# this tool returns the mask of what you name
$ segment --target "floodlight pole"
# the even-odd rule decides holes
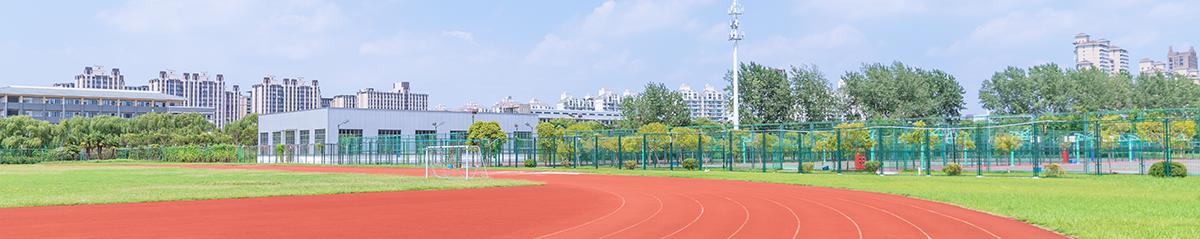
[[[737,58],[737,49],[738,41],[742,40],[744,36],[744,33],[739,32],[738,26],[739,28],[738,16],[743,13],[743,7],[735,0],[728,11],[728,14],[732,17],[730,25],[731,29],[731,32],[728,40],[734,42],[734,49],[733,53],[735,66],[733,76],[734,80],[733,83],[734,87],[733,102],[732,122],[735,131],[739,129],[740,116],[739,87],[740,83],[739,76],[739,71],[740,67]]]

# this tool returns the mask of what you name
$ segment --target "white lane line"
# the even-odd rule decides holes
[[[907,220],[889,211],[865,204],[836,197],[825,196],[832,198],[861,205],[867,207],[875,209],[884,212],[904,221],[920,231],[923,235],[925,235],[927,239],[931,239],[931,237],[922,229],[918,226]]]
[[[827,208],[836,212],[840,214],[847,219],[852,222],[853,226],[854,225],[859,236],[858,238],[861,239],[863,238],[862,232],[860,226],[851,218],[847,215],[841,211],[837,209],[827,205],[807,199],[803,198],[793,197],[789,195],[783,195],[789,197],[796,199],[803,200],[804,200]]]
[[[680,232],[689,227],[697,221],[703,216],[704,212],[704,205],[694,198],[678,193],[674,193],[676,194],[690,199],[697,203],[700,207],[700,214],[694,219],[686,225],[678,230],[667,235],[659,239],[664,239],[668,237],[672,236]]]
[[[768,199],[763,197],[758,197],[760,198],[767,201],[771,202],[783,207],[789,211],[794,217],[796,220],[797,225],[793,237],[792,236],[793,239],[797,237],[800,230],[800,226],[801,222],[797,214],[789,207],[773,200]]]
[[[626,199],[622,196],[613,192],[597,188],[593,188],[593,189],[602,191],[618,196],[622,201],[621,205],[615,210],[606,215],[588,222],[569,228],[556,232],[538,237],[533,239],[538,239],[547,237],[578,228],[590,224],[608,217],[614,214],[622,209],[626,203]]]
[[[607,235],[598,238],[598,239],[602,239],[619,233],[622,232],[639,225],[649,220],[659,214],[663,208],[663,202],[656,196],[648,194],[649,193],[642,193],[652,197],[653,197],[658,201],[659,205],[659,207],[657,211],[649,217],[639,222],[622,229]]]
[[[736,231],[728,237],[727,238],[727,239],[731,238],[742,230],[747,223],[750,218],[750,214],[748,210],[744,205],[737,201],[727,197],[724,197],[728,200],[732,201],[742,207],[743,209],[746,213],[746,218]]]
[[[893,201],[877,198],[872,198],[874,199],[882,201],[897,203],[905,205],[930,212],[939,215],[952,219],[959,221],[976,228],[984,232],[989,234],[998,239],[1003,239],[995,234],[974,224],[964,220],[951,216],[929,209],[910,204],[901,202]]]

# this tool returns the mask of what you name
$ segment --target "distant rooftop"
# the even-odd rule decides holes
[[[69,88],[57,87],[22,86],[9,86],[5,87],[0,87],[0,94],[7,95],[51,96],[72,97],[100,98],[121,99],[160,100],[182,101],[186,98],[170,95],[162,94],[157,92],[147,91],[118,90],[100,89]]]

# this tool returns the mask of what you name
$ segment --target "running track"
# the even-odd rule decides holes
[[[12,208],[0,209],[0,237],[7,238],[330,238],[722,238],[1065,238],[1061,235],[1022,222],[946,204],[900,196],[848,190],[776,184],[718,180],[651,177],[503,172],[493,172],[493,177],[547,182],[541,186],[369,193],[188,201]],[[225,169],[240,168],[316,172],[338,172],[421,175],[422,169],[288,166],[187,166]]]

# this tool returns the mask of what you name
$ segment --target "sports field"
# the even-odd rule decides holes
[[[389,237],[400,236],[431,238],[489,237],[512,238],[575,238],[586,237],[633,238],[654,237],[827,238],[928,237],[1006,238],[1055,237],[1054,233],[1020,222],[1024,221],[1077,238],[1193,238],[1200,233],[1200,179],[1163,179],[1131,175],[1097,177],[1081,175],[1058,179],[894,176],[731,172],[633,171],[609,169],[525,171],[494,171],[493,178],[520,179],[547,183],[541,186],[232,199],[217,200],[0,209],[0,221],[28,223],[0,224],[0,230],[26,237],[67,237],[96,234],[129,237],[154,237],[192,235],[254,237],[285,236]],[[277,170],[294,171],[300,175],[345,175],[399,177],[394,174],[421,175],[420,169],[377,167],[330,167],[251,165],[157,165],[174,167],[165,170],[235,172],[288,174]],[[935,200],[1021,220],[1015,220],[915,198]],[[165,169],[128,166],[66,168],[115,168],[128,171]],[[202,218],[207,231],[177,222]],[[480,223],[472,229],[444,225],[464,222]],[[829,188],[841,188],[888,193],[906,197]],[[67,225],[81,228],[77,231],[49,229]],[[636,176],[577,175],[582,172]],[[781,184],[742,182],[738,181],[772,182]]]
[[[429,180],[419,177],[396,175],[348,174],[253,170],[247,169],[223,170],[170,167],[102,166],[67,166],[20,165],[16,166],[0,166],[0,207],[12,207],[164,201],[259,197],[393,191],[467,188],[530,185],[540,184],[535,182],[510,180]]]
[[[35,238],[58,237],[106,236],[128,238],[171,237],[373,237],[448,238],[854,238],[921,238],[944,237],[993,238],[1051,238],[1063,236],[1018,221],[941,203],[892,195],[828,188],[722,180],[509,171],[495,173],[492,177],[541,181],[546,185],[452,190],[435,190],[141,203],[7,208],[0,210],[0,228],[10,236]],[[192,168],[255,169],[327,173],[331,172],[420,175],[423,169],[365,167],[256,166],[184,165]]]

